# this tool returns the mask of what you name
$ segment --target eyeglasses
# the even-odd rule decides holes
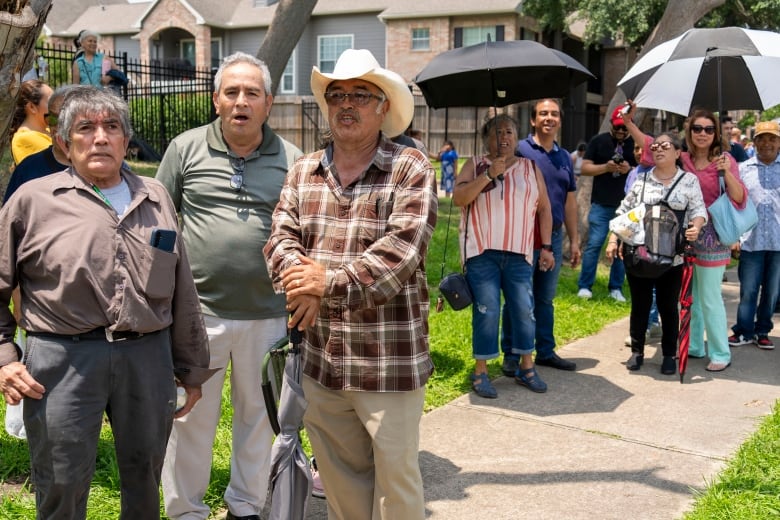
[[[673,144],[669,141],[664,141],[660,142],[652,143],[649,147],[650,151],[655,152],[659,151],[660,150],[665,150],[663,151],[670,150],[673,146]]]
[[[715,132],[715,126],[711,125],[706,126],[698,125],[691,125],[690,128],[693,133],[700,133],[704,132],[708,135],[713,135]]]
[[[245,169],[245,158],[240,158],[230,157],[230,163],[232,168],[234,172],[230,179],[230,188],[236,192],[240,192],[244,185],[243,180],[243,176]]]
[[[366,106],[372,98],[376,98],[377,100],[384,101],[384,97],[379,95],[373,94],[369,92],[358,91],[349,93],[341,92],[326,92],[324,96],[328,105],[333,106],[340,106],[343,102],[349,98],[355,106]]]
[[[618,126],[613,126],[614,131],[618,131],[627,132],[627,127],[624,125],[616,125]]]
[[[44,119],[48,126],[54,126],[58,125],[59,115],[54,113],[45,113],[44,115]]]

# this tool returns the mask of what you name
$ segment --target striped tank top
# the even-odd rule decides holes
[[[496,187],[489,191],[480,193],[472,203],[461,210],[460,235],[461,258],[465,260],[491,249],[512,252],[525,255],[527,261],[531,263],[534,243],[534,226],[539,194],[536,178],[534,163],[530,159],[519,158],[516,162],[506,170],[503,181],[495,180]],[[478,160],[474,158],[475,163],[490,163],[487,158],[483,157]],[[467,223],[468,229],[464,250],[464,236]]]

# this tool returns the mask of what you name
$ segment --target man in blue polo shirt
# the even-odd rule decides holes
[[[533,102],[531,116],[532,133],[518,143],[515,154],[533,160],[542,172],[551,204],[553,220],[553,230],[550,244],[537,244],[534,254],[533,290],[534,294],[534,315],[536,319],[535,345],[536,353],[536,364],[564,370],[576,370],[575,362],[563,359],[555,352],[553,300],[555,296],[562,262],[563,230],[564,223],[571,245],[570,259],[572,267],[576,267],[580,260],[580,250],[577,220],[576,183],[570,153],[558,145],[555,139],[561,123],[562,111],[559,100],[548,98]],[[504,355],[502,370],[505,375],[513,376],[519,362],[511,353],[511,320],[505,316],[503,320],[502,348]],[[539,247],[553,251],[555,266],[551,269],[539,262]]]

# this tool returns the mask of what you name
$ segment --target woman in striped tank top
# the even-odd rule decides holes
[[[533,311],[532,279],[535,218],[539,218],[542,243],[550,244],[552,229],[551,209],[542,174],[532,161],[513,155],[518,140],[517,123],[509,116],[499,115],[487,121],[481,132],[484,146],[489,153],[466,160],[457,178],[453,196],[453,203],[462,208],[460,231],[461,256],[474,301],[472,308],[472,340],[475,369],[471,377],[473,389],[480,397],[494,398],[498,395],[487,374],[487,362],[499,356],[499,327],[502,292],[513,327],[512,353],[521,356],[519,368],[515,375],[515,382],[536,392],[546,392],[546,385],[536,372],[533,361],[535,322]],[[542,250],[540,260],[542,268],[551,269],[555,266],[552,251]]]

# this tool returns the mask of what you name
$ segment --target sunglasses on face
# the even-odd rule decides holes
[[[229,182],[230,188],[236,192],[240,192],[244,185],[243,180],[243,174],[245,170],[245,160],[242,158],[238,158],[230,157],[230,163],[234,173],[231,177]]]
[[[708,135],[713,135],[715,132],[715,126],[711,125],[706,126],[698,125],[691,125],[691,129],[692,133],[700,133],[704,132]]]
[[[48,113],[44,114],[44,119],[48,126],[56,126],[58,123],[58,114],[52,113]]]
[[[324,95],[327,104],[331,106],[339,106],[346,100],[350,99],[355,106],[365,106],[374,98],[382,101],[384,97],[376,95],[369,92],[357,91],[352,93],[340,92],[326,92]]]
[[[614,131],[617,132],[627,132],[627,127],[624,125],[619,125],[617,126],[613,126]]]
[[[670,150],[673,146],[673,144],[669,141],[665,141],[661,142],[653,143],[649,146],[650,151],[655,152],[661,150],[665,150],[663,151]]]

